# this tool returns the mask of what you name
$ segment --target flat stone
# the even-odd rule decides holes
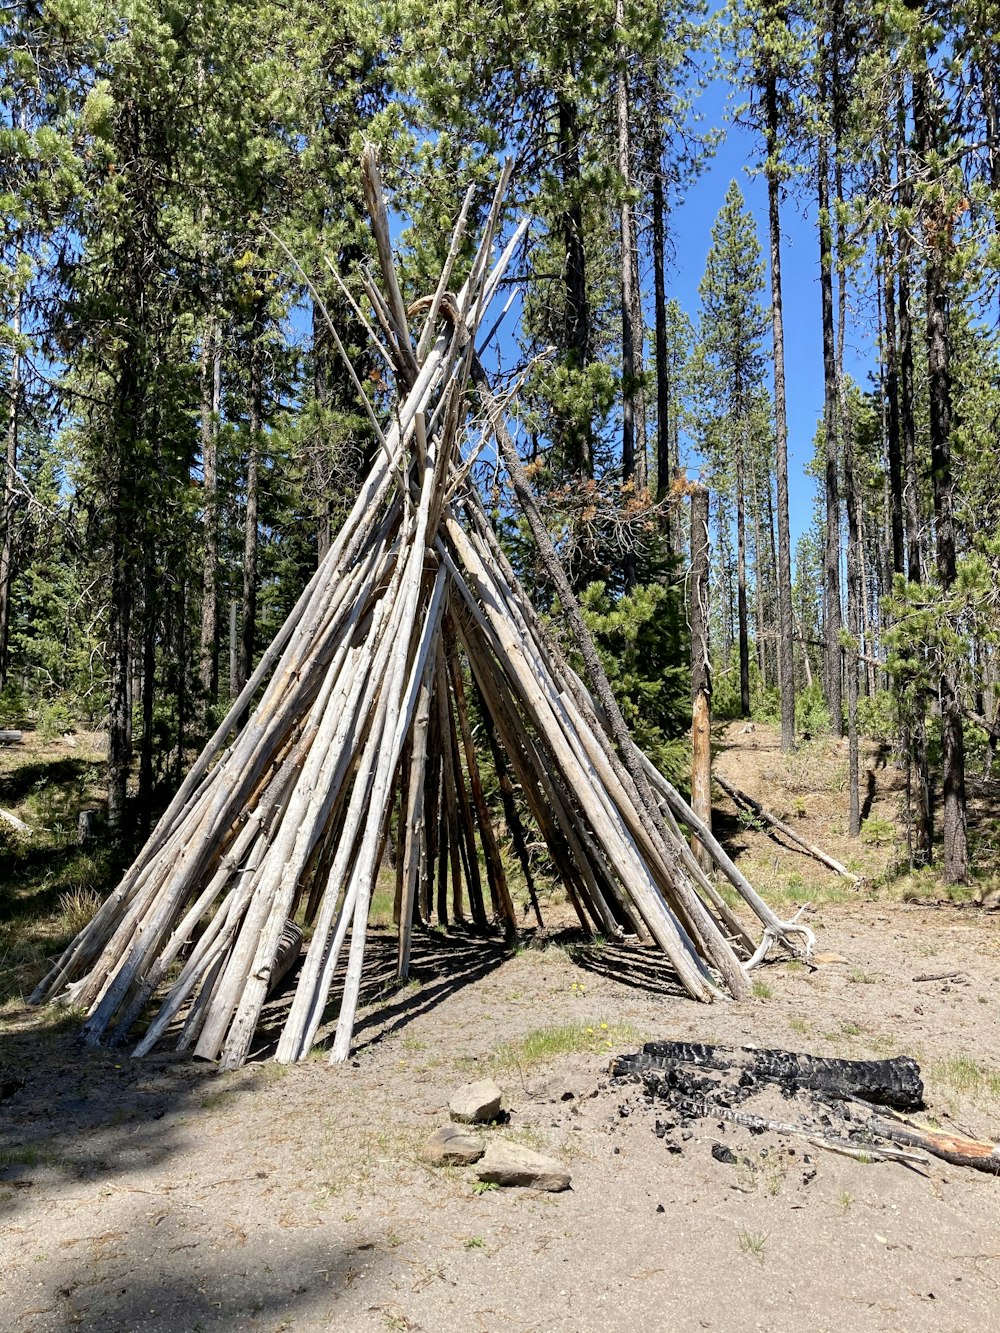
[[[450,1123],[436,1130],[425,1143],[422,1152],[424,1159],[433,1165],[466,1165],[478,1161],[484,1154],[485,1144],[479,1137]]]
[[[555,1192],[570,1188],[571,1174],[560,1162],[521,1145],[508,1141],[499,1141],[490,1144],[477,1168],[477,1175],[480,1181],[508,1186],[520,1186]]]
[[[502,1096],[502,1089],[493,1080],[483,1080],[465,1084],[456,1090],[449,1101],[449,1112],[452,1120],[461,1123],[485,1123],[496,1119],[500,1111]]]

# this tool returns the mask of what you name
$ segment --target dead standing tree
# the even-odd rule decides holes
[[[299,922],[310,938],[275,1055],[282,1063],[305,1059],[318,1034],[338,969],[344,989],[330,1058],[347,1059],[359,997],[370,903],[390,829],[396,827],[399,975],[407,975],[413,924],[465,914],[515,927],[514,911],[483,793],[463,677],[473,680],[503,792],[519,786],[584,928],[616,938],[632,935],[663,949],[688,994],[702,1001],[746,993],[747,971],[775,940],[794,953],[812,947],[809,929],[779,920],[736,869],[700,819],[631,742],[594,648],[545,532],[476,352],[476,336],[527,224],[521,223],[495,263],[490,262],[509,173],[503,174],[466,282],[454,296],[448,288],[468,211],[464,208],[434,296],[406,311],[393,265],[386,209],[374,153],[366,149],[362,173],[382,270],[383,289],[364,281],[375,319],[369,333],[394,372],[398,393],[387,430],[370,414],[381,450],[338,537],[125,878],[40,984],[32,1000],[60,996],[86,1010],[85,1033],[90,1042],[124,1043],[155,999],[159,1007],[134,1051],[141,1056],[169,1032],[180,1046],[232,1069],[245,1060],[277,969],[289,967],[289,923]],[[471,480],[472,464],[489,436],[496,440],[586,663],[589,688],[571,670],[544,629],[508,563]],[[692,856],[677,819],[693,831],[766,929],[759,947]],[[477,402],[487,428],[463,456],[466,423]],[[426,316],[415,341],[409,327],[418,310]],[[478,865],[486,866],[487,907]]]

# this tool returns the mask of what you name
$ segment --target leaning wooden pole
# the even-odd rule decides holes
[[[691,807],[709,829],[712,823],[711,783],[712,779],[711,734],[711,667],[709,649],[709,490],[696,482],[690,491],[690,540],[691,550],[689,596],[692,720],[692,752]],[[713,866],[712,854],[696,837],[692,837],[692,848],[701,869],[707,873]]]

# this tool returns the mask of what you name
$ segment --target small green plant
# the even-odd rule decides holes
[[[853,1201],[853,1197],[848,1191],[844,1190],[840,1194],[838,1202],[842,1210],[845,1212],[849,1209]]]
[[[464,1242],[465,1248],[470,1249],[481,1249],[485,1248],[485,1240],[479,1236],[470,1236]]]
[[[772,998],[772,988],[765,982],[761,979],[757,978],[752,981],[751,988],[751,993],[756,999],[766,1000]]]
[[[877,983],[878,979],[877,975],[866,972],[858,968],[852,968],[848,973],[848,979],[851,983],[868,985]]]
[[[791,1030],[804,1036],[813,1030],[813,1024],[808,1020],[799,1015],[796,1015],[790,1018],[789,1023]]]
[[[45,740],[52,740],[59,736],[75,730],[75,719],[66,703],[58,699],[43,705],[37,713],[36,729],[39,736]]]
[[[764,832],[766,827],[763,821],[750,810],[740,809],[737,813],[737,820],[741,828],[750,831]]]
[[[870,817],[861,824],[861,838],[863,842],[876,846],[880,846],[894,842],[896,835],[895,825],[889,820],[878,817]]]
[[[824,735],[830,730],[830,717],[824,698],[822,688],[817,682],[797,692],[795,700],[796,730],[803,735],[811,737]]]
[[[479,1195],[498,1190],[499,1186],[496,1182],[490,1181],[477,1180],[472,1187],[475,1194]]]
[[[745,1254],[755,1257],[762,1262],[768,1234],[747,1230],[741,1230],[738,1234],[738,1240],[740,1251]]]

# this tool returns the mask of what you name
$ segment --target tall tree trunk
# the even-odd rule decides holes
[[[657,416],[655,497],[658,504],[663,504],[669,494],[673,478],[671,451],[671,384],[666,317],[665,268],[665,207],[660,155],[658,154],[652,181],[652,237],[654,292],[654,343],[656,374],[656,404]],[[663,525],[668,551],[673,556],[675,549],[675,534],[669,505],[663,505]]]
[[[890,233],[887,227],[884,232],[882,245],[884,306],[884,356],[885,374],[887,467],[892,541],[892,569],[895,574],[904,574],[903,479],[900,433],[899,370],[896,316],[895,283],[890,254]]]
[[[7,684],[11,601],[13,579],[16,500],[15,482],[18,457],[18,435],[21,389],[21,364],[20,347],[22,295],[19,289],[15,298],[12,322],[13,345],[9,382],[9,396],[3,483],[1,490],[3,507],[0,516],[2,524],[2,544],[0,548],[0,691]]]
[[[840,636],[842,624],[840,578],[840,506],[838,468],[838,427],[835,336],[832,264],[832,235],[829,199],[829,151],[825,133],[821,131],[818,141],[817,168],[824,386],[825,489],[826,512],[824,557],[824,622],[826,655],[825,690],[833,734],[840,737],[843,733],[841,655]],[[825,47],[820,56],[820,102],[825,105],[827,85]]]
[[[221,403],[221,336],[217,322],[211,318],[206,325],[201,356],[201,421],[200,426],[203,479],[203,509],[204,543],[199,664],[199,677],[205,712],[218,698],[218,663],[219,641],[218,614],[219,526],[217,458],[218,431]]]
[[[748,445],[745,440],[738,443],[736,454],[736,507],[737,529],[737,605],[740,681],[740,705],[741,717],[750,718],[750,689],[746,558],[744,453]]]
[[[856,838],[860,831],[858,715],[858,686],[860,623],[859,611],[860,593],[860,535],[855,490],[853,432],[846,422],[843,438],[844,474],[848,519],[847,579],[848,583],[847,609],[850,644],[846,654],[848,733],[849,835]]]
[[[246,478],[246,503],[243,559],[242,620],[239,650],[238,684],[241,690],[252,672],[255,647],[257,596],[258,532],[258,494],[263,395],[263,380],[262,311],[258,308],[255,312],[251,332],[249,379],[248,452]]]
[[[589,300],[587,291],[580,175],[580,147],[576,108],[566,95],[560,95],[557,102],[558,140],[563,192],[568,202],[559,219],[564,247],[565,324],[564,349],[574,370],[583,370],[590,361],[591,327]],[[590,433],[573,426],[563,430],[563,438],[560,442],[565,463],[570,471],[591,476],[594,471]]]
[[[750,459],[750,493],[753,498],[752,515],[754,550],[755,647],[762,688],[768,687],[766,640],[768,634],[765,607],[766,561],[764,549],[760,502],[762,493],[757,473],[755,456],[751,450]]]
[[[156,659],[156,633],[159,599],[156,564],[152,534],[147,532],[143,576],[142,658],[140,695],[141,705],[141,731],[139,745],[139,763],[137,804],[140,826],[144,834],[148,832],[153,800],[154,774],[154,730],[156,683],[155,679]]]
[[[617,164],[622,194],[619,212],[620,230],[620,304],[622,335],[622,477],[625,484],[637,485],[635,398],[636,394],[636,332],[634,318],[637,301],[634,286],[635,229],[631,199],[632,170],[627,65],[627,53],[624,38],[624,0],[616,0],[615,22],[618,33],[618,67],[616,77]],[[635,551],[626,549],[623,572],[626,591],[635,585],[636,578]]]
[[[926,329],[931,467],[936,533],[936,560],[938,581],[945,594],[953,587],[956,577],[956,539],[954,513],[954,482],[951,464],[952,417],[948,312],[948,259],[952,244],[952,222],[935,196],[924,218]],[[966,881],[969,873],[966,818],[964,730],[959,691],[959,667],[953,659],[944,660],[940,682],[944,863],[944,877],[949,884]],[[927,64],[913,78],[913,117],[916,148],[921,163],[930,168],[935,150],[934,134],[938,108],[934,107]]]
[[[770,273],[772,312],[772,337],[774,364],[774,388],[777,501],[777,557],[778,627],[777,659],[781,714],[781,745],[784,752],[792,752],[795,747],[794,626],[793,622],[788,483],[787,423],[780,232],[779,185],[777,158],[779,129],[776,78],[770,71],[765,88],[768,161],[767,181],[768,195]]]
[[[919,511],[919,482],[916,459],[915,390],[913,340],[910,293],[910,265],[911,243],[907,227],[903,225],[899,227],[897,251],[898,273],[900,426],[905,479],[904,490],[904,508],[907,554],[907,577],[912,582],[922,582],[922,565]],[[914,203],[913,188],[909,178],[910,165],[905,142],[906,107],[904,94],[901,90],[898,102],[897,127],[898,177],[900,181],[900,207],[905,214],[911,211]]]
[[[712,824],[711,780],[711,676],[709,630],[709,491],[700,485],[695,485],[691,492],[691,547],[690,618],[692,711],[692,771],[691,794],[692,807],[710,829]],[[703,869],[711,869],[711,857],[705,848],[693,838],[692,847]]]

